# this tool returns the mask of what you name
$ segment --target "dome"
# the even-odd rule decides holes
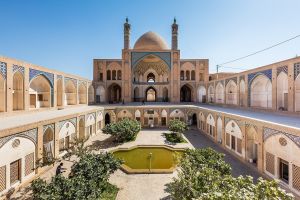
[[[140,37],[136,42],[134,46],[134,49],[139,50],[167,50],[168,48],[167,44],[166,43],[162,37],[155,33],[150,31],[151,32],[147,32]]]

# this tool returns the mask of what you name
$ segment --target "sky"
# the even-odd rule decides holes
[[[142,33],[149,31],[154,31],[163,37],[171,47],[171,25],[175,16],[179,25],[179,47],[181,54],[181,58],[204,58],[209,59],[210,73],[214,73],[217,65],[262,49],[300,34],[300,17],[299,12],[300,0],[42,0],[0,0],[0,31],[0,55],[10,57],[31,63],[92,79],[93,67],[93,58],[121,58],[121,51],[123,47],[123,24],[127,16],[131,25],[131,48]],[[261,66],[300,55],[300,37],[294,40],[264,52],[239,61],[225,65],[219,72],[238,72]]]

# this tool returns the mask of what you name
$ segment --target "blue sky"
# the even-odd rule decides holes
[[[78,75],[92,79],[92,59],[97,58],[120,58],[123,45],[123,24],[126,16],[128,16],[132,27],[131,36],[131,47],[138,37],[149,30],[156,32],[165,38],[170,47],[171,35],[171,30],[170,26],[175,15],[179,26],[179,47],[181,51],[181,58],[208,58],[210,62],[210,72],[215,72],[216,65],[248,54],[300,34],[299,16],[300,0],[188,0],[78,0],[0,0],[0,22],[1,26],[0,41],[0,55],[11,57],[50,68]],[[300,37],[292,41],[252,57],[227,65],[234,68],[250,69],[300,55]],[[227,68],[223,68],[219,71],[242,71]]]

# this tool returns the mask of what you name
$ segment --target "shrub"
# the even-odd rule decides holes
[[[176,134],[178,138],[182,138],[182,133],[184,133],[184,131],[188,130],[188,127],[186,123],[181,121],[178,119],[173,119],[175,120],[170,120],[169,125],[169,127],[168,127],[170,131],[174,134]]]
[[[116,123],[107,124],[103,129],[102,128],[103,133],[113,135],[111,136],[115,137],[115,141],[119,142],[123,142],[132,141],[134,140],[141,129],[140,121],[139,123],[137,120],[133,120],[126,118]]]

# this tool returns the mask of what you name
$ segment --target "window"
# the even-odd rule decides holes
[[[231,136],[231,149],[235,150],[236,149],[236,145],[235,142],[236,144],[235,136]]]
[[[279,174],[280,179],[287,183],[289,182],[289,163],[287,161],[280,159]]]
[[[190,80],[190,71],[186,71],[186,80]]]
[[[114,69],[112,72],[112,80],[117,80],[116,73],[116,71]]]
[[[184,71],[181,71],[180,74],[180,80],[184,80]]]
[[[43,101],[43,94],[38,94],[38,101]]]
[[[12,185],[21,180],[21,159],[17,160],[11,163],[10,166],[10,184]]]
[[[122,79],[122,75],[121,70],[118,70],[117,73],[117,79],[120,80]]]
[[[99,81],[103,81],[103,73],[101,73],[103,72],[99,73]]]
[[[193,69],[191,72],[191,80],[195,80],[195,71]]]
[[[147,82],[152,83],[156,82],[155,81],[155,75],[153,73],[149,73],[147,76]]]
[[[166,126],[166,117],[162,117],[161,120],[161,122],[162,126]]]
[[[107,70],[107,80],[111,80],[111,71],[109,70]]]

